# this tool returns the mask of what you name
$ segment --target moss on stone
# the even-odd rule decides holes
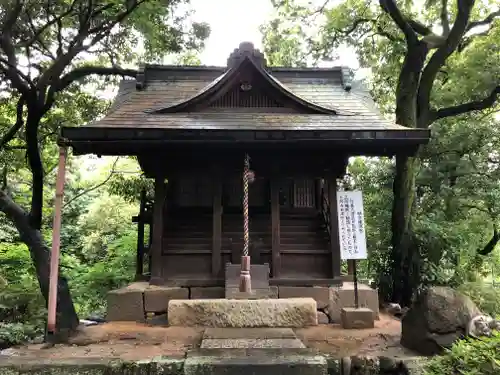
[[[151,360],[140,360],[142,361],[127,362],[122,364],[121,373],[121,374],[126,375],[149,375],[150,371],[151,364]]]
[[[341,359],[328,355],[324,356],[327,362],[327,367],[328,375],[341,375],[342,373],[341,367],[342,363]]]
[[[184,359],[176,358],[172,358],[161,356],[154,358],[151,363],[150,375],[183,375]]]
[[[0,375],[19,375],[19,374],[18,370],[11,366],[4,366],[0,365]]]
[[[351,364],[350,375],[380,375],[380,365],[378,357],[351,357]]]
[[[102,365],[74,364],[64,364],[66,363],[58,364],[54,363],[54,364],[22,366],[19,370],[19,375],[88,375],[107,375],[107,365]]]

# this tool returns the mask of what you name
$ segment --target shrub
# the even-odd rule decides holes
[[[20,323],[10,323],[0,322],[0,350],[7,348],[11,346],[20,344],[25,342],[40,334],[41,334],[40,330],[36,327],[30,324]]]
[[[450,374],[473,375],[496,375],[500,374],[500,336],[500,332],[495,332],[492,337],[479,339],[468,339],[459,341],[452,346],[444,355],[432,358],[425,369],[425,375],[445,375]]]

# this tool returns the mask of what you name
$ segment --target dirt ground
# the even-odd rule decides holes
[[[57,345],[51,348],[44,348],[44,345],[30,345],[8,349],[9,355],[31,358],[47,359],[89,357],[112,358],[121,358],[125,360],[135,360],[151,358],[159,355],[183,357],[186,351],[199,346],[202,338],[203,328],[169,327],[164,327],[128,322],[111,322],[105,324],[82,328],[70,341],[68,345]],[[381,315],[381,319],[377,321],[375,329],[363,330],[345,330],[335,325],[323,325],[296,330],[297,335],[307,347],[315,348],[322,352],[332,354],[338,357],[354,355],[384,355],[394,357],[412,355],[399,345],[401,326],[400,321],[386,315]]]
[[[341,328],[340,325],[323,325],[296,330],[296,334],[303,342],[308,347],[317,349],[321,352],[331,354],[337,357],[360,355],[365,356],[385,356],[399,358],[416,355],[400,345],[401,329],[401,321],[389,315],[380,314],[380,320],[375,321],[375,328],[371,329],[357,330],[346,330]]]

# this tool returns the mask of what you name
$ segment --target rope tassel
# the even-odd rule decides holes
[[[248,154],[245,154],[243,177],[243,236],[244,242],[241,262],[240,285],[240,292],[251,293],[250,259],[249,252],[249,207],[248,203],[249,199],[249,183],[251,178],[250,163]]]

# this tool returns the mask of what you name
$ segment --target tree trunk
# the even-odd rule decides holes
[[[391,270],[392,285],[389,286],[391,298],[391,302],[396,302],[406,306],[410,304],[413,295],[420,282],[420,256],[413,232],[412,217],[415,204],[415,180],[419,162],[418,156],[412,157],[401,154],[396,156],[396,167],[393,188],[394,199],[392,208],[391,227],[392,231]],[[398,80],[396,99],[396,123],[413,129],[419,126],[419,115],[417,108],[417,101],[419,84],[426,57],[429,51],[427,45],[421,41],[409,45]]]
[[[43,112],[38,113],[36,109],[29,111],[26,126],[27,159],[32,175],[32,191],[30,215],[30,226],[35,229],[40,230],[42,223],[43,199],[44,175],[43,165],[40,153],[38,138],[38,129]]]
[[[413,232],[413,228],[412,215],[415,204],[415,181],[416,171],[418,167],[418,159],[402,155],[396,156],[396,172],[393,187],[394,198],[393,202],[391,223],[392,235],[392,247],[391,251],[392,269],[392,287],[391,300],[406,306],[410,304],[414,292],[418,286],[420,281],[420,256]]]
[[[25,211],[6,194],[0,190],[0,211],[4,212],[9,219],[13,222],[17,229],[23,242],[28,246],[32,260],[34,264],[41,292],[46,301],[48,301],[50,260],[50,252],[48,248],[44,243],[40,231],[33,228],[30,224],[29,214]],[[67,281],[61,274],[58,281],[57,320],[57,326],[58,332],[64,335],[74,331],[78,325],[79,320],[74,307]]]

